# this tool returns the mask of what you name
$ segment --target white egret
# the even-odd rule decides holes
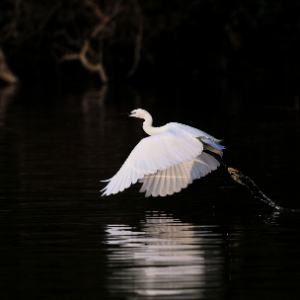
[[[122,191],[138,181],[143,183],[140,192],[146,192],[146,197],[153,196],[162,196],[171,195],[186,187],[196,179],[203,177],[212,171],[217,169],[220,164],[213,156],[203,152],[206,150],[212,154],[222,156],[222,150],[226,148],[218,143],[221,141],[198,129],[179,123],[172,122],[160,127],[152,127],[153,120],[150,114],[146,110],[140,109],[136,109],[127,114],[131,117],[144,119],[143,126],[144,131],[150,136],[141,140],[132,151],[118,172],[111,178],[101,182],[110,182],[100,191],[104,193],[101,196],[115,194]]]

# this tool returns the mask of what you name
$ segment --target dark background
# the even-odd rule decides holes
[[[285,0],[267,0],[235,1],[205,0],[139,1],[135,0],[109,1],[84,0],[80,1],[62,1],[2,0],[0,6],[0,45],[6,56],[8,64],[21,82],[42,79],[48,80],[87,81],[93,79],[96,84],[100,84],[99,76],[83,67],[78,60],[67,61],[61,59],[65,54],[79,53],[84,40],[89,41],[91,50],[87,55],[87,59],[93,64],[102,62],[109,81],[129,81],[133,84],[192,80],[197,81],[208,76],[216,77],[229,76],[242,77],[260,82],[280,82],[288,92],[287,100],[299,95],[299,59],[300,1]],[[100,24],[105,24],[99,34],[93,36],[93,30]],[[128,74],[134,63],[138,52],[137,66],[129,77]],[[137,47],[136,38],[140,35],[141,39]],[[98,9],[103,15],[97,14]]]
[[[191,125],[221,139],[226,148],[223,157],[227,164],[249,176],[272,201],[283,207],[299,210],[300,154],[299,71],[299,1],[193,1],[121,0],[98,1],[94,0],[66,1],[0,0],[0,46],[10,70],[18,79],[18,84],[0,86],[0,300],[39,299],[71,300],[92,299],[171,299],[226,299],[230,300],[253,299],[293,300],[299,298],[300,261],[300,220],[298,211],[279,211],[252,196],[246,188],[232,180],[225,168],[220,168],[172,197],[145,198],[139,191],[140,185],[136,184],[116,195],[101,198],[99,191],[105,184],[99,180],[113,177],[137,143],[145,136],[141,120],[114,116],[141,106],[152,114],[155,127],[173,121]],[[84,45],[89,45],[84,57],[89,63],[84,65],[77,59],[67,60],[66,55],[79,55]],[[87,69],[104,67],[108,84],[97,73]],[[8,70],[0,56],[0,77]]]

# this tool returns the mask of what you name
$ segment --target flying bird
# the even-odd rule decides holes
[[[156,127],[152,126],[153,120],[149,112],[143,109],[136,109],[126,114],[132,117],[143,119],[143,129],[149,136],[141,140],[132,151],[118,172],[111,179],[101,181],[109,183],[100,191],[104,193],[101,196],[115,194],[124,190],[139,181],[142,185],[140,192],[146,192],[146,197],[153,196],[162,196],[171,195],[179,192],[193,182],[193,180],[203,177],[212,171],[216,170],[220,163],[215,157],[222,157],[224,146],[220,145],[221,141],[206,133],[200,130],[184,124],[172,122],[160,127]]]

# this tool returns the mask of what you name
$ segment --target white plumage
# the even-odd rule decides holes
[[[218,143],[221,141],[214,138],[214,137],[198,129],[179,123],[169,123],[160,127],[152,127],[152,116],[146,111],[142,109],[135,109],[128,116],[144,119],[143,128],[146,133],[150,135],[140,141],[132,151],[120,169],[111,179],[105,180],[102,182],[109,182],[102,191],[102,196],[106,195],[115,194],[122,191],[138,181],[143,183],[140,192],[146,192],[146,197],[151,196],[162,196],[171,195],[186,187],[196,179],[198,179],[217,169],[219,162],[212,156],[202,151],[205,149],[222,156],[222,150],[226,148]]]

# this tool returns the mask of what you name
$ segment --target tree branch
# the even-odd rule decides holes
[[[14,84],[18,82],[18,79],[13,73],[9,67],[6,61],[5,56],[0,46],[0,80],[1,80],[8,84]]]
[[[88,40],[85,40],[82,46],[80,53],[66,54],[60,59],[60,63],[66,60],[79,60],[84,68],[92,72],[98,72],[100,78],[102,82],[106,83],[108,80],[103,64],[98,62],[97,64],[94,64],[89,61],[87,57],[87,54],[90,49],[90,44]]]
[[[134,58],[131,69],[129,71],[127,74],[127,77],[131,77],[135,72],[138,66],[140,59],[140,55],[142,43],[143,35],[143,28],[144,28],[142,15],[140,6],[138,2],[138,0],[134,0],[133,2],[135,11],[137,16],[137,23],[138,31],[135,39]]]

